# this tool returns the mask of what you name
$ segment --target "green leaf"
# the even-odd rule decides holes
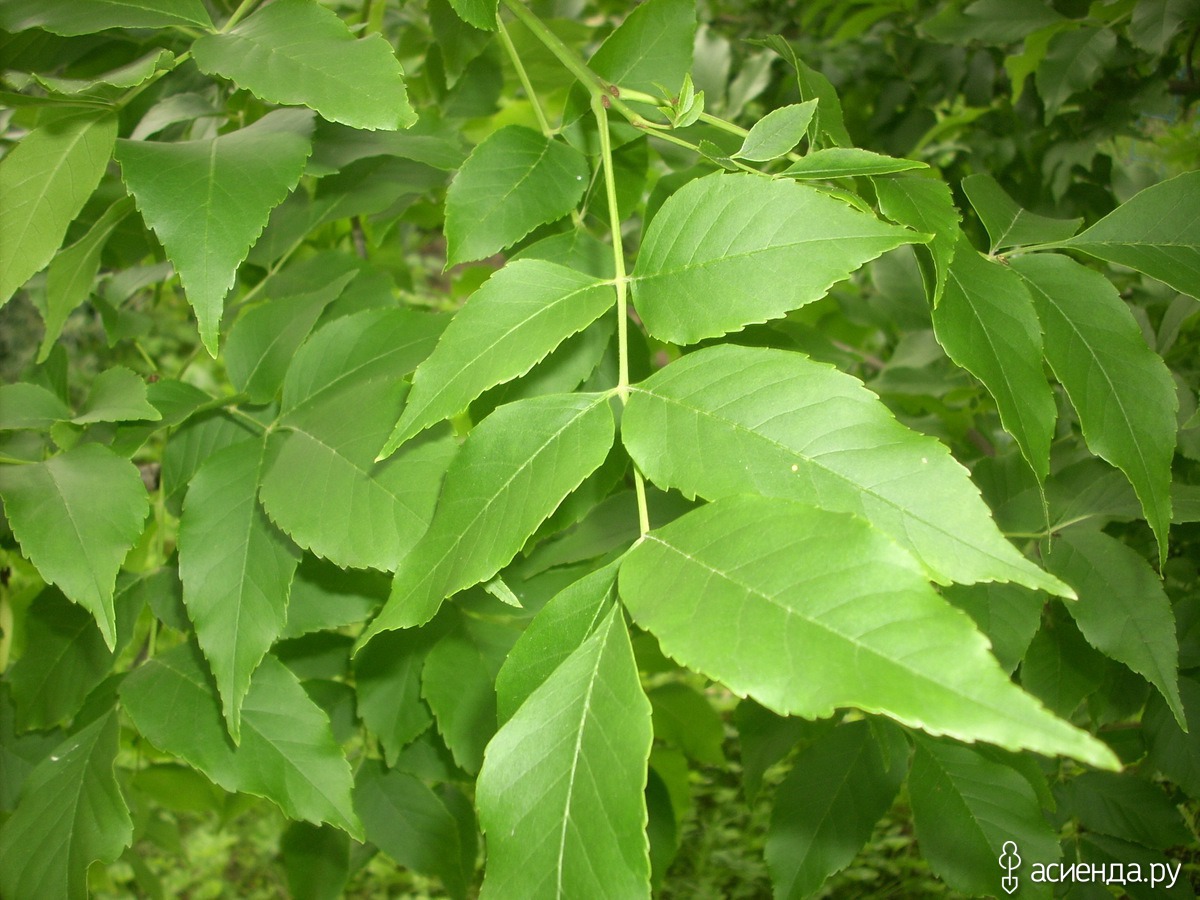
[[[981,380],[995,400],[1004,427],[1015,440],[1041,483],[1049,476],[1049,455],[1058,411],[1044,372],[1042,330],[1028,290],[1019,275],[977,253],[963,235],[948,272],[948,280],[940,303],[933,311],[934,334],[952,360]]]
[[[898,728],[861,720],[839,726],[802,751],[776,792],[765,852],[777,897],[806,897],[816,893],[828,876],[848,865],[871,836],[875,824],[891,806],[907,771],[908,745]]]
[[[324,309],[337,298],[359,272],[350,271],[310,291],[301,294],[277,298],[251,309],[239,318],[231,329],[225,350],[225,361],[229,379],[238,390],[247,394],[252,403],[268,403],[283,383],[286,372],[298,349],[307,337]]]
[[[495,31],[497,26],[498,0],[451,0],[451,5],[459,16],[467,23],[479,29],[487,31]]]
[[[51,119],[30,132],[0,160],[0,194],[5,198],[0,207],[0,234],[4,235],[4,251],[0,258],[0,306],[4,305],[27,280],[49,263],[61,244],[72,221],[79,213],[99,183],[112,154],[117,132],[117,117],[108,111],[71,112]]]
[[[1022,660],[1040,625],[1045,597],[1039,593],[1013,584],[984,583],[972,585],[951,585],[943,590],[943,594],[950,603],[968,613],[991,643],[993,653],[1005,671],[1011,673]]]
[[[1159,280],[1184,293],[1200,299],[1200,218],[1195,212],[1200,204],[1200,172],[1188,172],[1143,190],[1079,235],[1063,241],[1063,245],[1102,259],[1132,268]]]
[[[1134,8],[1128,31],[1130,40],[1137,46],[1152,53],[1160,55],[1165,53],[1170,43],[1195,8],[1192,0],[1146,0],[1137,4]]]
[[[338,900],[342,895],[350,875],[350,844],[346,833],[326,825],[317,826],[304,822],[292,822],[280,838],[280,852],[287,875],[289,895],[294,900]]]
[[[212,28],[212,22],[201,0],[7,0],[0,10],[0,29],[12,32],[35,28],[66,36],[88,34],[111,28],[164,28],[174,26],[194,26],[206,29]]]
[[[379,608],[386,598],[391,580],[381,573],[361,570],[347,571],[330,562],[306,555],[300,563],[292,583],[288,604],[287,619],[281,638],[293,638],[316,631],[335,630],[347,625],[363,622]]]
[[[424,624],[432,617],[445,597],[493,576],[516,555],[530,535],[584,479],[602,464],[613,442],[614,424],[607,393],[539,396],[500,407],[473,430],[450,466],[431,525],[399,567],[387,605],[359,639],[358,648],[382,631]]]
[[[497,728],[496,699],[493,677],[479,649],[463,629],[457,629],[442,637],[428,652],[422,669],[421,695],[434,714],[439,732],[458,766],[469,774],[477,774],[483,759],[484,749]]]
[[[700,765],[723,766],[726,761],[722,747],[724,740],[724,726],[720,716],[706,697],[691,686],[681,683],[666,683],[652,688],[646,693],[652,705],[655,738],[681,750]]]
[[[451,896],[463,897],[474,869],[474,855],[466,862],[458,824],[453,814],[439,796],[414,776],[400,771],[385,771],[379,761],[367,760],[358,771],[354,791],[355,806],[363,822],[367,839],[400,865],[420,873],[440,877]]]
[[[919,739],[908,784],[920,848],[934,870],[950,886],[971,895],[999,895],[1003,871],[996,863],[1006,842],[1015,842],[1023,860],[1048,864],[1061,858],[1057,837],[1044,818],[1033,787],[1017,770],[985,756],[975,749],[944,742]],[[1051,897],[1050,888],[1021,880],[1021,896]]]
[[[813,188],[785,180],[719,174],[691,181],[667,200],[649,225],[631,280],[634,304],[652,337],[683,345],[782,316],[787,311],[822,298],[831,286],[883,252],[920,238],[914,232],[881,222],[846,205]]]
[[[991,252],[995,253],[998,249],[1034,244],[1067,240],[1078,231],[1083,219],[1056,219],[1043,216],[1022,209],[992,177],[984,174],[975,174],[962,179],[961,186],[987,231],[991,241]]]
[[[432,722],[431,712],[421,698],[421,672],[428,652],[441,636],[440,630],[436,632],[431,628],[390,632],[381,635],[361,650],[353,659],[359,716],[379,741],[389,766],[394,765],[402,749],[426,730]]]
[[[205,73],[225,77],[270,103],[307,106],[329,120],[362,129],[398,130],[414,125],[417,118],[407,98],[402,69],[387,41],[378,32],[357,40],[338,14],[310,0],[277,0],[261,7],[228,31],[203,36],[191,46],[196,64]]]
[[[146,381],[128,368],[117,366],[99,373],[94,380],[88,394],[79,411],[72,421],[77,424],[146,420],[159,421],[163,415],[148,401]]]
[[[1100,689],[1106,660],[1104,656],[1092,648],[1082,636],[1072,620],[1048,619],[1030,643],[1021,664],[1020,681],[1025,689],[1039,698],[1053,711],[1064,717],[1070,717],[1083,700]]]
[[[531,695],[489,744],[476,789],[481,824],[488,839],[488,863],[481,897],[650,897],[650,869],[645,831],[647,816],[643,793],[652,735],[650,706],[642,692],[631,647],[620,608],[613,608],[596,630]]]
[[[92,613],[109,648],[115,647],[116,636],[113,597],[116,575],[127,553],[141,534],[149,505],[146,489],[136,466],[99,444],[83,444],[38,464],[0,466],[0,493],[10,525],[23,553],[31,560],[45,580],[59,586],[68,598]]]
[[[1035,80],[1045,108],[1045,122],[1051,122],[1071,95],[1092,88],[1116,50],[1118,38],[1111,28],[1085,26],[1059,32],[1050,40],[1045,57],[1037,67]]]
[[[1099,531],[1070,528],[1054,539],[1046,558],[1049,569],[1075,588],[1080,601],[1066,606],[1087,641],[1107,656],[1126,665],[1155,685],[1169,705],[1181,727],[1185,727],[1186,721],[1178,686],[1178,646],[1172,606],[1157,575],[1141,555],[1122,542]]]
[[[458,413],[489,388],[525,374],[567,338],[580,331],[615,305],[615,295],[611,284],[554,263],[537,260],[517,260],[493,275],[453,318],[432,354],[418,367],[413,378],[413,388],[401,418],[379,456],[383,458],[426,427]]]
[[[890,219],[920,232],[933,235],[932,239],[917,252],[922,255],[928,252],[933,264],[933,272],[928,274],[922,266],[922,275],[931,305],[936,308],[941,299],[951,263],[958,245],[960,213],[954,203],[949,186],[939,178],[907,176],[896,178],[881,178],[874,181],[881,212]]]
[[[42,386],[26,382],[17,382],[0,386],[0,430],[48,430],[54,423],[71,418],[71,411],[59,397]]]
[[[529,696],[574,652],[595,629],[616,598],[616,577],[617,567],[614,562],[577,580],[550,599],[529,624],[509,653],[495,680],[498,716],[501,722],[508,721]]]
[[[0,830],[0,857],[6,861],[0,869],[0,891],[14,900],[25,898],[64,898],[87,900],[87,870],[93,861],[113,862],[133,840],[133,826],[113,770],[118,749],[119,727],[116,711],[93,721],[58,745],[30,774],[24,785],[21,802]]]
[[[236,747],[230,742],[222,722],[221,706],[198,648],[187,643],[155,656],[129,675],[121,685],[122,704],[140,733],[157,748],[186,760],[227,791],[240,791],[273,800],[290,818],[335,825],[361,841],[364,833],[351,804],[351,769],[331,734],[328,716],[310,700],[294,674],[269,654],[255,672],[242,706],[242,742]]]
[[[837,146],[848,146],[853,143],[844,125],[842,107],[837,91],[829,79],[799,58],[790,43],[778,34],[770,36],[762,42],[790,63],[795,70],[801,100],[814,98],[819,101],[813,129],[814,136],[822,136]]]
[[[111,672],[116,653],[106,646],[93,618],[79,606],[71,603],[56,588],[46,588],[35,598],[24,618],[24,634],[27,647],[36,648],[36,652],[24,652],[5,675],[10,681],[18,722],[23,730],[48,728],[65,723],[79,711],[89,693]],[[118,634],[117,653],[132,635],[134,621],[144,605],[144,597],[123,591],[116,599]]]
[[[271,212],[297,184],[311,149],[312,113],[300,110],[276,110],[246,128],[214,138],[172,143],[120,140],[115,152],[126,184],[147,224],[153,229],[178,272],[188,299],[197,314],[201,336],[208,351],[216,355],[224,297],[233,285],[237,269],[265,225]]]
[[[523,126],[509,125],[494,132],[476,146],[453,179],[446,195],[447,265],[481,259],[512,245],[539,225],[556,220],[570,212],[584,195],[590,174],[586,160],[576,149]]]
[[[1134,773],[1088,772],[1070,780],[1061,787],[1061,802],[1065,812],[1076,817],[1087,830],[1117,837],[1160,850],[1190,844],[1194,839],[1175,805],[1165,794],[1160,785],[1153,784]]]
[[[169,71],[174,68],[176,57],[172,52],[164,49],[155,49],[133,61],[99,74],[84,78],[70,78],[56,77],[34,73],[33,77],[36,82],[51,92],[70,95],[83,93],[99,86],[109,86],[119,88],[130,88],[144,83],[159,72]]]
[[[126,196],[111,205],[82,238],[58,253],[50,263],[47,273],[46,292],[45,333],[36,359],[40,363],[45,362],[69,315],[88,298],[99,269],[101,252],[111,234],[133,209],[133,201]]]
[[[1165,560],[1168,530],[1171,519],[1171,465],[1176,439],[1177,398],[1174,383],[1165,363],[1147,345],[1132,314],[1109,279],[1065,257],[1056,255],[1035,255],[1015,259],[1012,266],[1026,281],[1043,328],[1046,358],[1076,410],[1089,449],[1123,471],[1133,486],[1160,547],[1160,560]]]
[[[804,179],[825,179],[869,175],[875,176],[927,168],[927,164],[913,160],[896,158],[858,148],[842,147],[813,150],[779,174]]]
[[[1200,797],[1200,741],[1195,740],[1200,731],[1200,683],[1191,678],[1181,677],[1179,686],[1182,702],[1188,714],[1186,732],[1179,727],[1170,709],[1159,694],[1151,694],[1142,717],[1142,723],[1148,746],[1148,761],[1169,780],[1177,784],[1193,799]]]
[[[973,39],[995,46],[1013,43],[1042,28],[1064,21],[1064,17],[1052,7],[1039,0],[976,0],[960,11],[955,7],[945,7],[941,13],[922,24],[922,29],[937,39],[947,40],[964,43]]]
[[[810,100],[802,103],[787,105],[773,110],[761,118],[752,126],[739,148],[732,157],[756,161],[768,161],[787,154],[806,136],[809,125],[817,106],[817,100]],[[785,174],[791,174],[790,168]]]
[[[407,385],[403,378],[430,352],[445,323],[442,318],[413,310],[381,309],[344,317],[319,330],[296,355],[283,385],[283,416],[270,438],[261,492],[262,503],[274,522],[303,547],[342,566],[393,571],[430,524],[442,476],[456,448],[453,440],[441,434],[416,443],[389,460],[375,463],[375,454],[400,414]],[[296,491],[298,482],[307,485],[307,491]]]
[[[643,473],[657,485],[710,499],[751,492],[795,499],[862,516],[914,554],[937,582],[1009,581],[1071,597],[1070,589],[1029,562],[999,533],[969,476],[940,442],[906,429],[857,379],[794,352],[722,346],[690,353],[634,387],[622,420],[622,440]]]
[[[988,644],[965,615],[951,607],[930,587],[913,557],[863,520],[784,499],[742,495],[715,501],[647,534],[625,557],[619,577],[620,594],[636,623],[656,635],[665,654],[782,714],[824,719],[842,706],[883,714],[907,725],[969,741],[983,740],[1009,748],[1072,755],[1100,766],[1115,766],[1115,756],[1095,739],[1057,719],[1010,682],[988,652]]]
[[[211,456],[193,477],[179,525],[180,573],[184,588],[183,599],[222,698],[222,710],[235,744],[241,740],[241,710],[255,669],[283,630],[290,587],[300,556],[290,541],[271,525],[256,498],[263,465],[264,440],[242,441]]]
[[[647,0],[633,9],[607,38],[589,61],[589,67],[609,83],[646,92],[655,92],[658,84],[679,85],[692,68],[696,13],[694,0]]]

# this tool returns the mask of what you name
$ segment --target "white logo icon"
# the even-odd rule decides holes
[[[1018,886],[1018,878],[1012,873],[1021,865],[1021,860],[1016,843],[1010,840],[1005,842],[1002,847],[1002,852],[998,859],[999,864],[1006,874],[1001,878],[1001,884],[1006,893],[1013,894]]]

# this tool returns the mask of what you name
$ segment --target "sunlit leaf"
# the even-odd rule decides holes
[[[885,714],[905,724],[968,741],[983,740],[1010,748],[1069,755],[1112,768],[1116,758],[1097,740],[1057,719],[1011,683],[988,652],[987,642],[968,619],[937,595],[910,554],[861,519],[783,499],[741,495],[713,502],[649,533],[621,563],[619,593],[637,624],[656,635],[666,655],[781,713],[821,719],[842,706]]]

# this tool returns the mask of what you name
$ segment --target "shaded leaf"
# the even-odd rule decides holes
[[[388,632],[380,635],[353,657],[358,714],[365,724],[378,739],[389,766],[395,765],[401,750],[426,730],[433,721],[430,711],[421,698],[421,673],[430,648],[437,642],[441,633],[430,628]]]
[[[118,748],[119,729],[118,717],[115,711],[93,721],[63,741],[28,775],[19,805],[0,830],[0,857],[6,861],[0,868],[0,889],[7,898],[66,898],[84,900],[88,896],[87,869],[93,861],[113,862],[132,842],[133,825],[113,771]]]
[[[1080,601],[1066,606],[1085,638],[1107,656],[1124,664],[1150,681],[1164,697],[1181,727],[1187,725],[1178,686],[1178,650],[1174,614],[1169,600],[1156,573],[1140,554],[1122,542],[1099,531],[1071,528],[1054,539],[1046,556],[1048,569],[1076,588]]]
[[[26,382],[17,382],[0,386],[0,430],[47,430],[57,422],[71,418],[71,411],[59,397],[44,387]]]
[[[609,83],[646,92],[655,92],[659,84],[671,86],[681,84],[692,66],[696,13],[694,0],[648,0],[634,8],[605,40],[589,60],[589,67]]]
[[[1132,772],[1087,772],[1062,784],[1058,792],[1063,811],[1077,818],[1087,830],[1117,837],[1161,850],[1189,844],[1194,839],[1178,810],[1159,785],[1154,784]]]
[[[344,317],[319,330],[294,357],[283,385],[283,414],[270,439],[261,492],[262,503],[274,522],[303,547],[342,566],[393,571],[429,526],[443,475],[456,447],[448,435],[432,435],[384,462],[375,462],[375,455],[400,414],[408,385],[403,379],[430,352],[446,321],[414,310],[381,309]]]
[[[456,175],[447,192],[445,230],[447,241],[447,265],[479,259],[489,256],[515,243],[539,225],[556,220],[570,212],[584,195],[590,173],[585,158],[576,149],[523,126],[510,125],[493,132],[473,150]]]
[[[645,830],[647,815],[643,793],[652,735],[649,705],[642,692],[630,643],[620,608],[613,608],[596,630],[530,696],[490,743],[476,787],[481,824],[488,839],[488,863],[481,897],[588,896],[649,897],[650,868]]]
[[[94,617],[109,649],[115,647],[116,633],[113,597],[116,575],[128,551],[140,535],[149,506],[146,489],[136,466],[99,444],[83,444],[37,464],[0,466],[0,496],[4,501],[6,516],[24,554],[33,562],[44,579],[59,586],[69,599],[87,609]]]
[[[300,110],[276,110],[246,128],[210,139],[170,143],[120,140],[115,151],[125,182],[147,224],[152,228],[178,272],[189,302],[194,307],[205,347],[215,356],[224,298],[233,285],[237,269],[266,224],[271,210],[281,202],[298,182],[311,149],[312,113]]]
[[[477,773],[483,760],[484,749],[496,730],[497,724],[494,678],[477,646],[462,629],[457,629],[442,637],[429,651],[425,658],[421,676],[421,695],[433,712],[439,732],[458,766],[469,774]]]
[[[1067,246],[1099,258],[1138,270],[1194,297],[1200,298],[1200,211],[1200,172],[1188,172],[1143,190],[1079,235],[1063,242]]]
[[[655,738],[677,748],[701,765],[718,766],[726,765],[723,749],[724,729],[721,717],[702,693],[683,683],[667,683],[651,688],[646,694],[652,705]]]
[[[263,465],[264,441],[258,438],[226,447],[209,458],[192,479],[179,526],[180,569],[184,602],[201,648],[207,658],[222,699],[222,710],[234,742],[241,742],[241,709],[255,670],[284,627],[290,586],[300,555],[290,541],[271,525],[258,503],[257,493]]]
[[[857,707],[933,733],[1051,754],[1064,753],[1103,766],[1115,765],[1115,756],[1095,739],[1057,719],[1011,683],[988,652],[986,641],[963,614],[949,606],[929,585],[912,557],[861,519],[781,499],[743,495],[716,501],[649,533],[624,559],[619,580],[620,594],[636,623],[655,634],[667,655],[782,714],[822,719],[840,707]]]
[[[111,205],[92,226],[85,235],[69,247],[63,249],[51,260],[47,274],[46,292],[45,331],[37,358],[38,363],[45,362],[70,313],[87,299],[99,269],[101,252],[110,235],[133,209],[133,201],[126,196]]]
[[[615,305],[615,293],[610,284],[555,263],[538,260],[519,260],[506,265],[469,298],[442,335],[436,348],[414,373],[413,388],[399,422],[380,454],[381,458],[431,424],[456,414],[489,388],[525,374],[563,342]]]
[[[1044,372],[1042,330],[1029,293],[1021,278],[1009,269],[978,254],[962,236],[951,264],[943,297],[932,313],[936,337],[953,361],[976,376],[994,398],[1005,430],[1014,438],[1041,483],[1048,477],[1050,448],[1058,410]]]
[[[225,349],[225,362],[230,381],[238,390],[247,394],[251,403],[265,403],[270,401],[282,384],[289,364],[324,310],[359,273],[352,270],[308,292],[277,298],[247,311],[232,326]]]
[[[1021,256],[1012,266],[1026,280],[1045,335],[1045,356],[1076,410],[1089,449],[1122,470],[1131,482],[1160,545],[1160,559],[1165,559],[1167,534],[1171,519],[1170,470],[1175,443],[1177,399],[1173,380],[1163,361],[1147,346],[1135,319],[1113,285],[1101,275],[1061,255]]]
[[[972,895],[999,895],[1003,870],[995,864],[1006,841],[1015,841],[1021,856],[1029,862],[1051,863],[1061,858],[1057,836],[1046,821],[1032,786],[1018,771],[986,756],[974,748],[919,738],[909,778],[909,789],[917,833],[924,854],[934,871],[952,887]],[[1047,885],[1021,879],[1021,896],[1049,897],[1052,893]]]
[[[68,228],[98,185],[112,154],[117,132],[117,118],[108,111],[74,111],[54,118],[32,130],[0,160],[0,194],[5,198],[0,207],[0,234],[4,234],[4,251],[0,258],[0,307],[32,276],[49,263],[65,237]]]
[[[111,28],[163,28],[173,26],[193,26],[207,29],[213,26],[202,0],[6,0],[0,14],[0,29],[14,32],[36,27],[57,34],[70,36],[93,33]]]
[[[1078,231],[1083,219],[1055,219],[1032,213],[1020,207],[991,176],[976,173],[963,179],[961,186],[990,236],[992,254],[999,249],[1068,239]]]
[[[751,492],[802,500],[829,509],[859,514],[916,555],[933,579],[942,582],[1009,581],[1070,596],[1069,589],[1025,559],[998,532],[967,473],[938,441],[905,429],[857,379],[794,352],[725,346],[690,353],[634,387],[622,420],[622,439],[640,469],[654,484],[711,500]]]
[[[350,844],[346,833],[327,825],[316,826],[306,822],[292,822],[283,833],[280,842],[280,851],[287,876],[290,897],[294,900],[337,900],[342,894],[350,875]]]
[[[1151,694],[1142,717],[1142,725],[1147,738],[1149,762],[1168,779],[1176,783],[1193,799],[1200,798],[1200,741],[1196,740],[1200,732],[1200,683],[1191,678],[1181,677],[1179,685],[1181,699],[1187,713],[1187,732],[1181,730],[1165,700],[1157,693]]]
[[[604,461],[612,444],[614,424],[607,393],[540,396],[502,406],[472,430],[450,467],[430,527],[398,568],[387,605],[359,639],[359,648],[381,631],[420,625],[431,619],[445,597],[491,577],[513,558],[540,523],[554,511],[562,500]]]
[[[895,726],[873,727],[869,721],[858,721],[839,726],[802,751],[776,792],[765,852],[777,897],[808,897],[817,891],[828,876],[848,865],[870,837],[876,823],[891,806],[907,771],[908,744]]]
[[[942,593],[950,603],[968,614],[991,643],[993,653],[1005,671],[1011,673],[1022,660],[1040,625],[1045,597],[1040,593],[1017,585],[1001,583],[984,583],[971,585],[950,585]]]
[[[186,760],[227,791],[240,791],[273,800],[290,818],[335,825],[361,841],[363,833],[351,803],[352,775],[348,764],[332,735],[327,715],[311,701],[294,675],[269,654],[255,672],[242,706],[242,740],[240,746],[233,746],[223,726],[221,706],[197,647],[187,643],[153,657],[128,676],[121,686],[121,702],[140,733],[157,748]]]
[[[1045,119],[1048,123],[1056,116],[1069,97],[1078,92],[1090,89],[1100,77],[1103,68],[1113,56],[1117,45],[1116,33],[1110,28],[1085,26],[1058,32],[1050,39],[1045,57],[1038,66],[1035,75],[1037,87],[1045,108]]]
[[[858,211],[810,187],[786,180],[769,180],[750,175],[715,175],[691,181],[665,201],[647,230],[631,280],[634,303],[651,336],[682,345],[740,330],[749,324],[764,322],[824,296],[830,286],[883,252],[918,239],[918,235]]]
[[[376,32],[357,40],[342,19],[333,11],[309,0],[275,0],[252,13],[230,30],[203,36],[191,46],[196,63],[203,72],[227,78],[269,103],[306,105],[326,119],[358,128],[395,130],[412,126],[417,118],[408,100],[401,67],[386,39]]]
[[[473,853],[470,866],[465,866],[461,835],[457,821],[442,799],[416,777],[401,771],[386,771],[378,761],[367,760],[357,773],[354,794],[355,806],[363,822],[367,838],[398,864],[423,874],[440,877],[451,896],[463,897],[473,869]]]
[[[498,0],[451,0],[451,5],[459,16],[466,22],[476,28],[488,31],[495,31],[498,11]]]

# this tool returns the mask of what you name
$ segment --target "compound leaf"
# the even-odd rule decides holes
[[[189,302],[194,307],[205,346],[215,357],[224,297],[233,285],[237,269],[266,224],[272,209],[281,203],[298,182],[311,149],[312,114],[306,110],[276,110],[247,128],[209,139],[170,143],[119,140],[116,155],[125,181],[148,225],[153,229],[178,272]]]
[[[523,126],[511,125],[495,131],[475,148],[459,170],[447,191],[445,230],[447,241],[447,265],[485,258],[515,243],[539,225],[556,220],[570,212],[584,195],[590,174],[586,160],[576,149]]]
[[[408,100],[401,66],[386,40],[376,33],[357,40],[338,14],[310,0],[276,0],[254,12],[227,32],[204,35],[193,44],[192,52],[200,70],[227,78],[270,103],[306,105],[327,119],[357,128],[395,130],[410,127],[417,118]]]
[[[1177,397],[1173,379],[1163,360],[1146,345],[1138,324],[1113,285],[1105,277],[1064,256],[1042,253],[1013,260],[1013,268],[1025,278],[1044,331],[1045,356],[1076,410],[1089,449],[1124,472],[1140,500],[1146,519],[1158,539],[1161,559],[1165,559],[1167,534],[1171,519],[1171,463],[1176,442]]]
[[[634,387],[622,420],[622,439],[643,473],[657,485],[710,499],[750,492],[795,499],[862,516],[913,553],[937,582],[1010,581],[1070,597],[1070,589],[1029,562],[999,533],[968,474],[938,441],[906,429],[857,379],[796,353],[723,345],[688,354]]]
[[[191,481],[179,526],[179,568],[185,605],[221,695],[223,713],[235,742],[241,741],[241,709],[255,670],[283,629],[290,587],[300,556],[291,542],[272,525],[258,504],[257,493],[263,465],[264,441],[257,439],[240,442],[215,453],[204,463]]]
[[[84,900],[88,897],[87,872],[92,861],[113,862],[133,840],[133,825],[114,773],[120,728],[115,710],[84,727],[61,743],[29,774],[22,791],[20,803],[0,831],[0,857],[6,861],[0,868],[0,889],[7,898],[61,898]]]
[[[471,297],[450,323],[432,354],[415,372],[412,391],[399,422],[380,455],[385,457],[405,441],[433,423],[457,414],[487,389],[527,373],[564,340],[587,326],[615,304],[614,288],[605,282],[561,265],[540,260],[516,260],[497,272]]]
[[[1103,766],[1115,766],[1116,759],[1104,744],[1049,714],[1038,702],[1012,684],[989,653],[987,641],[964,614],[948,605],[931,587],[910,554],[862,519],[779,498],[742,495],[718,500],[648,533],[625,557],[619,577],[619,592],[635,621],[656,636],[665,654],[782,714],[824,719],[842,706],[883,714],[928,732],[1050,754],[1066,754]]]
[[[98,185],[112,154],[117,132],[117,117],[107,111],[99,112],[90,110],[61,115],[32,130],[0,162],[0,232],[4,237],[3,249],[0,253],[0,306],[4,305],[25,282],[49,262],[62,243],[68,228]]]
[[[651,336],[683,345],[743,329],[746,325],[764,322],[824,296],[828,288],[883,252],[921,238],[915,232],[877,220],[811,187],[788,180],[717,174],[689,182],[665,202],[648,227],[631,280],[633,301]]]
[[[221,705],[197,647],[187,643],[155,656],[129,675],[121,685],[121,702],[141,734],[157,748],[186,760],[226,790],[249,793],[272,800],[291,818],[334,825],[361,841],[364,835],[351,803],[352,777],[350,767],[333,737],[328,717],[308,696],[295,675],[274,657],[267,655],[256,670],[242,706],[242,742],[236,748],[230,741],[222,723]]]
[[[612,446],[614,423],[607,394],[544,395],[503,405],[473,429],[450,466],[430,527],[399,566],[388,603],[359,640],[359,648],[380,631],[416,626],[428,622],[446,596],[491,577],[512,559],[533,532],[583,480],[600,466]]]
[[[482,828],[490,838],[487,870],[481,897],[589,896],[650,897],[650,867],[645,832],[647,816],[643,793],[652,738],[651,711],[640,684],[630,641],[619,606],[612,608],[593,633],[530,696],[490,742],[476,788]]]
[[[0,489],[9,523],[23,551],[47,581],[58,585],[66,596],[92,613],[110,650],[115,646],[116,635],[113,596],[117,572],[131,547],[140,535],[149,506],[146,488],[136,466],[100,444],[86,443],[37,464],[0,466]]]

